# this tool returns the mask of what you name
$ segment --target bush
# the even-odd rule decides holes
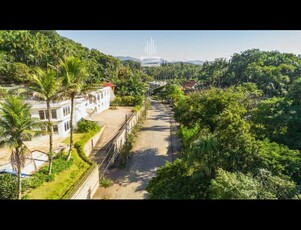
[[[78,121],[77,125],[80,132],[89,133],[87,132],[92,131],[96,132],[100,131],[101,128],[94,122],[92,121],[81,119],[82,120]]]
[[[8,174],[4,173],[6,174],[0,174],[0,199],[17,199],[18,197],[18,188],[17,177],[13,175]]]
[[[96,133],[95,131],[88,131],[90,132],[86,133],[84,137],[79,141],[74,144],[74,146],[76,149],[80,157],[86,162],[90,164],[94,164],[93,163],[87,156],[84,150],[84,147],[88,140],[93,137]]]
[[[132,111],[134,112],[138,112],[141,108],[141,105],[136,105],[133,109]]]
[[[48,175],[48,165],[45,166],[41,168],[38,172],[34,173],[33,177],[26,180],[26,187],[35,188],[39,187],[41,185],[45,182],[53,181],[54,180],[56,175],[63,171],[71,166],[74,160],[74,158],[72,158],[68,161],[65,160],[65,156],[61,155],[60,156],[53,160],[52,174],[50,175]]]
[[[116,96],[115,100],[110,104],[113,106],[129,106],[142,105],[143,103],[143,97],[141,96],[125,96],[119,97],[121,96]]]
[[[113,181],[111,179],[107,178],[105,178],[105,177],[101,179],[100,182],[100,186],[106,188],[111,187],[113,185]]]

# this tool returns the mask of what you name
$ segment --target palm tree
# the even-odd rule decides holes
[[[60,65],[62,69],[62,73],[63,77],[62,84],[64,91],[63,93],[69,97],[71,102],[70,126],[70,146],[68,155],[67,160],[70,160],[73,144],[73,124],[74,102],[74,98],[78,95],[79,95],[84,91],[86,86],[85,87],[84,81],[86,77],[86,73],[82,63],[79,59],[72,56],[71,57],[67,57],[60,61]]]
[[[28,140],[34,135],[38,133],[33,129],[39,127],[39,123],[36,122],[31,116],[30,109],[30,105],[25,103],[21,98],[18,97],[8,96],[4,102],[0,103],[0,109],[1,113],[0,120],[0,132],[1,136],[0,141],[0,147],[7,146],[12,150],[11,159],[11,163],[13,167],[17,172],[18,178],[18,199],[22,199],[21,176],[21,171],[24,166],[26,158],[26,155],[30,153],[29,149],[28,149],[24,143],[25,140]]]
[[[35,69],[35,73],[31,75],[29,89],[34,92],[35,92],[35,96],[41,99],[46,101],[47,110],[48,116],[48,123],[49,145],[49,150],[48,155],[49,163],[49,167],[48,171],[49,175],[50,175],[52,171],[53,151],[53,124],[51,121],[52,115],[51,111],[50,102],[56,99],[59,91],[60,89],[60,80],[55,77],[56,75],[56,71],[50,67],[46,72],[39,67]]]

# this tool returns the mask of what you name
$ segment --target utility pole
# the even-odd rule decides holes
[[[125,128],[126,132],[125,135],[126,139],[126,143],[127,143],[128,137],[128,117],[126,113],[125,118]]]

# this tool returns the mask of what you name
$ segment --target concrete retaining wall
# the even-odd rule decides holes
[[[110,160],[109,165],[113,165],[115,160],[119,153],[126,141],[127,135],[129,135],[132,131],[132,130],[137,123],[142,113],[145,109],[144,105],[139,111],[130,116],[127,122],[128,125],[123,127],[119,134],[116,138],[113,143],[114,145],[114,151],[113,156]]]
[[[84,149],[86,153],[86,154],[88,157],[91,153],[94,147],[101,136],[105,128],[106,127],[102,127],[100,132],[99,132],[93,136],[90,140],[88,140],[84,147]]]
[[[82,184],[78,187],[77,191],[69,198],[71,199],[92,199],[96,191],[99,186],[99,171],[97,165],[95,165],[93,169],[89,174]]]
[[[76,188],[76,192],[69,198],[72,199],[91,199],[94,195],[96,191],[99,186],[99,170],[97,165],[92,166],[93,167],[92,171],[87,172],[84,176],[83,180],[80,184],[78,188]],[[91,138],[88,140],[84,147],[85,152],[88,157],[92,152],[93,148],[101,136],[103,132],[105,127],[102,127],[101,131],[96,134]]]

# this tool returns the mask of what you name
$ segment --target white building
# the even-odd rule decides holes
[[[73,124],[76,129],[76,123],[82,118],[88,118],[93,114],[97,114],[105,110],[109,109],[111,99],[112,91],[111,87],[103,87],[91,92],[85,96],[75,98],[74,103],[74,115]],[[58,135],[62,137],[68,136],[70,131],[70,120],[71,106],[70,99],[57,102],[50,103],[51,111],[51,119],[53,123],[53,131],[54,135]],[[48,117],[47,109],[45,101],[29,100],[25,101],[31,105],[32,113],[32,117],[40,119],[42,121],[47,121]]]
[[[149,94],[150,94],[152,93],[154,89],[158,88],[167,84],[167,82],[163,81],[152,81],[154,82],[149,82]]]
[[[141,57],[141,67],[157,67],[162,65],[163,63],[163,61],[161,57],[149,56],[145,57]]]

